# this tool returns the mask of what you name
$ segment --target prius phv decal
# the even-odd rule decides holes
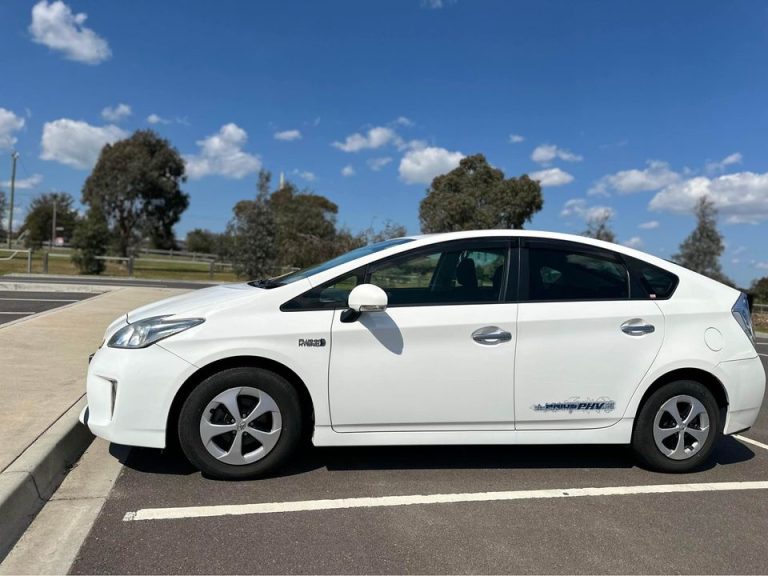
[[[539,403],[532,406],[533,410],[539,412],[551,412],[566,411],[569,413],[576,411],[599,412],[609,413],[615,409],[615,401],[608,398],[602,397],[595,399],[584,399],[577,397],[573,397],[561,402],[553,402]]]

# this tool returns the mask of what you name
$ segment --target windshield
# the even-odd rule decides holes
[[[325,271],[337,266],[354,260],[386,249],[395,246],[414,240],[410,238],[398,238],[383,241],[358,248],[317,265],[278,277],[266,280],[260,280],[249,282],[252,286],[271,288],[291,283]]]

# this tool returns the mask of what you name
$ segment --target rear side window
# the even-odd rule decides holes
[[[531,301],[615,300],[629,299],[629,274],[623,262],[610,252],[590,251],[583,251],[565,244],[561,247],[556,245],[533,245],[528,248],[527,299]]]
[[[674,292],[679,281],[676,275],[646,262],[627,256],[623,256],[631,270],[633,275],[648,299],[668,299]],[[642,295],[633,293],[633,299]]]

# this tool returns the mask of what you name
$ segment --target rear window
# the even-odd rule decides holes
[[[628,256],[624,256],[630,269],[649,299],[667,299],[671,297],[677,287],[678,281],[678,277],[672,273],[643,261]],[[633,298],[639,296],[633,293]]]

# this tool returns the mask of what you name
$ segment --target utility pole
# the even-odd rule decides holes
[[[18,152],[14,151],[11,156],[12,160],[12,171],[10,191],[10,208],[9,215],[8,238],[8,249],[11,249],[12,240],[13,222],[14,202],[15,188],[16,168],[17,160],[19,156]]]
[[[52,224],[50,246],[51,251],[54,245],[54,241],[56,234],[57,229],[56,225],[57,215],[57,198],[54,194],[53,199],[53,207]]]

